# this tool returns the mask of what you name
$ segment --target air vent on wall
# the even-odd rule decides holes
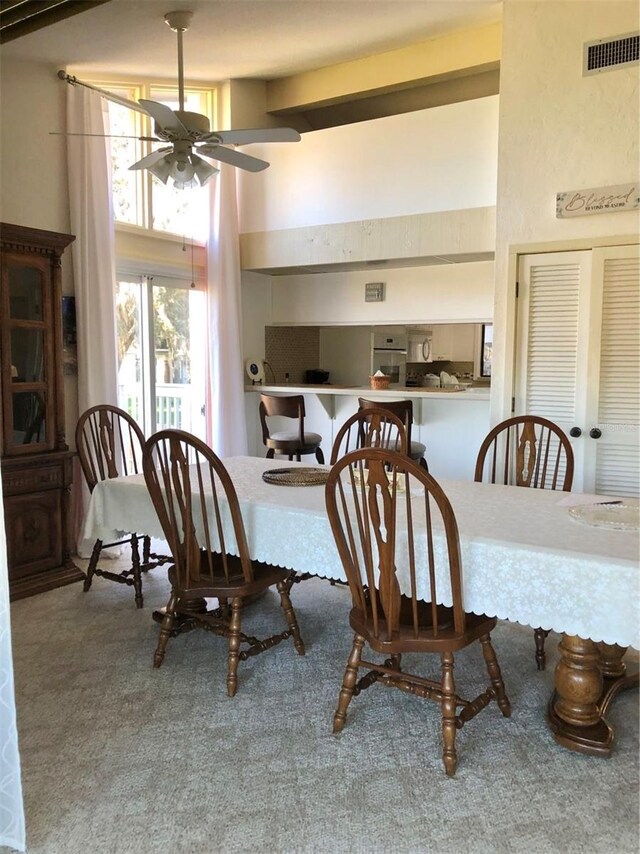
[[[583,66],[583,76],[590,75],[638,64],[639,58],[640,34],[633,33],[606,39],[602,39],[590,42],[584,43]]]

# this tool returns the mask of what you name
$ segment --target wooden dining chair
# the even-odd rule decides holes
[[[292,636],[298,655],[304,655],[305,650],[289,595],[292,578],[292,571],[251,559],[235,487],[223,463],[205,443],[184,431],[164,430],[153,435],[145,444],[143,455],[143,471],[153,504],[173,557],[173,563],[169,570],[171,593],[162,622],[153,665],[159,668],[163,661],[168,640],[174,633],[174,622],[184,614],[193,624],[228,639],[227,693],[231,697],[236,694],[238,662],[265,651]],[[249,597],[255,597],[273,586],[277,588],[288,629],[263,640],[244,634],[241,629],[243,602]],[[205,598],[217,598],[220,607],[208,610],[200,606]]]
[[[322,435],[304,430],[305,407],[303,395],[272,395],[264,393],[260,394],[259,413],[262,428],[263,444],[268,448],[266,458],[273,458],[276,453],[287,455],[290,461],[294,458],[299,462],[302,455],[314,453],[318,463],[324,464],[324,456],[320,445],[322,441]],[[297,424],[294,430],[282,430],[270,431],[268,420],[273,417],[287,418],[296,420]]]
[[[380,447],[395,451],[406,455],[408,446],[406,432],[403,421],[396,415],[387,409],[380,407],[371,407],[357,412],[349,417],[342,425],[337,434],[332,447],[330,462],[331,466],[342,456],[351,451],[363,447]]]
[[[540,416],[523,415],[510,418],[498,424],[487,434],[478,453],[474,476],[475,482],[521,486],[533,488],[570,491],[572,486],[574,467],[574,457],[569,439],[556,424]],[[539,627],[534,630],[536,650],[536,661],[538,670],[544,670],[546,665],[545,640],[550,631]]]
[[[375,407],[381,407],[397,415],[404,423],[407,435],[408,446],[411,459],[415,460],[428,472],[428,465],[425,457],[426,447],[423,443],[413,440],[411,435],[413,420],[413,403],[411,399],[394,400],[390,401],[386,400],[371,400],[363,398],[358,399],[360,409]]]
[[[142,472],[142,452],[145,439],[140,427],[127,412],[117,407],[105,404],[92,407],[82,413],[77,423],[75,434],[76,447],[85,480],[90,492],[103,480]],[[151,552],[151,539],[145,535],[141,537],[134,532],[117,541],[106,543],[99,539],[95,541],[89,562],[83,588],[86,593],[91,587],[94,575],[134,587],[136,608],[143,608],[142,573],[168,562],[169,558]],[[103,549],[128,545],[131,551],[131,567],[118,573],[97,566]],[[142,538],[143,555],[140,561],[139,542]]]
[[[439,484],[416,462],[396,452],[378,448],[364,448],[345,455],[331,469],[326,488],[326,504],[331,527],[352,596],[349,620],[355,636],[346,666],[333,723],[334,734],[345,726],[347,709],[353,697],[377,682],[440,703],[442,713],[443,757],[446,774],[453,777],[457,764],[456,731],[495,699],[504,717],[510,716],[510,705],[490,637],[497,619],[464,612],[462,597],[461,562],[457,523],[449,501]],[[457,695],[454,680],[454,653],[476,641],[480,642],[491,685],[470,702]],[[440,679],[427,678],[402,669],[403,653],[438,654],[441,672]],[[385,657],[382,663],[363,659],[364,644],[375,654]],[[359,670],[367,671],[359,679]]]

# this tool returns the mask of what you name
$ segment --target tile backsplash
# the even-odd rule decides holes
[[[289,381],[293,384],[299,384],[305,382],[305,371],[320,367],[319,360],[320,344],[318,327],[283,327],[265,327],[265,359],[268,364],[265,369],[265,380],[267,384],[271,382],[284,383],[286,379],[285,374],[289,373]],[[269,364],[273,370],[274,378],[270,375]]]

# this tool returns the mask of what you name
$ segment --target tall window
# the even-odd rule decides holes
[[[129,170],[131,165],[153,150],[157,149],[159,144],[137,139],[154,134],[153,122],[149,117],[121,105],[108,102],[110,124],[114,215],[116,223],[143,228],[160,234],[174,234],[204,243],[208,230],[208,187],[195,187],[179,191],[169,184],[165,185],[147,170]],[[161,102],[175,110],[179,107],[177,91],[172,88],[135,86],[118,87],[103,84],[103,88],[130,101],[138,101],[142,96]],[[214,93],[210,90],[187,89],[185,93],[185,110],[211,116]]]
[[[134,276],[121,273],[118,277],[116,298],[118,335],[118,403],[140,424],[146,436],[163,428],[183,429],[205,439],[205,353],[204,292],[184,281],[158,276]]]

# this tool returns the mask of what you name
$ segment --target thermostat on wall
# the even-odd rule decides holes
[[[384,301],[384,282],[372,282],[370,283],[365,283],[365,302],[375,302]]]

